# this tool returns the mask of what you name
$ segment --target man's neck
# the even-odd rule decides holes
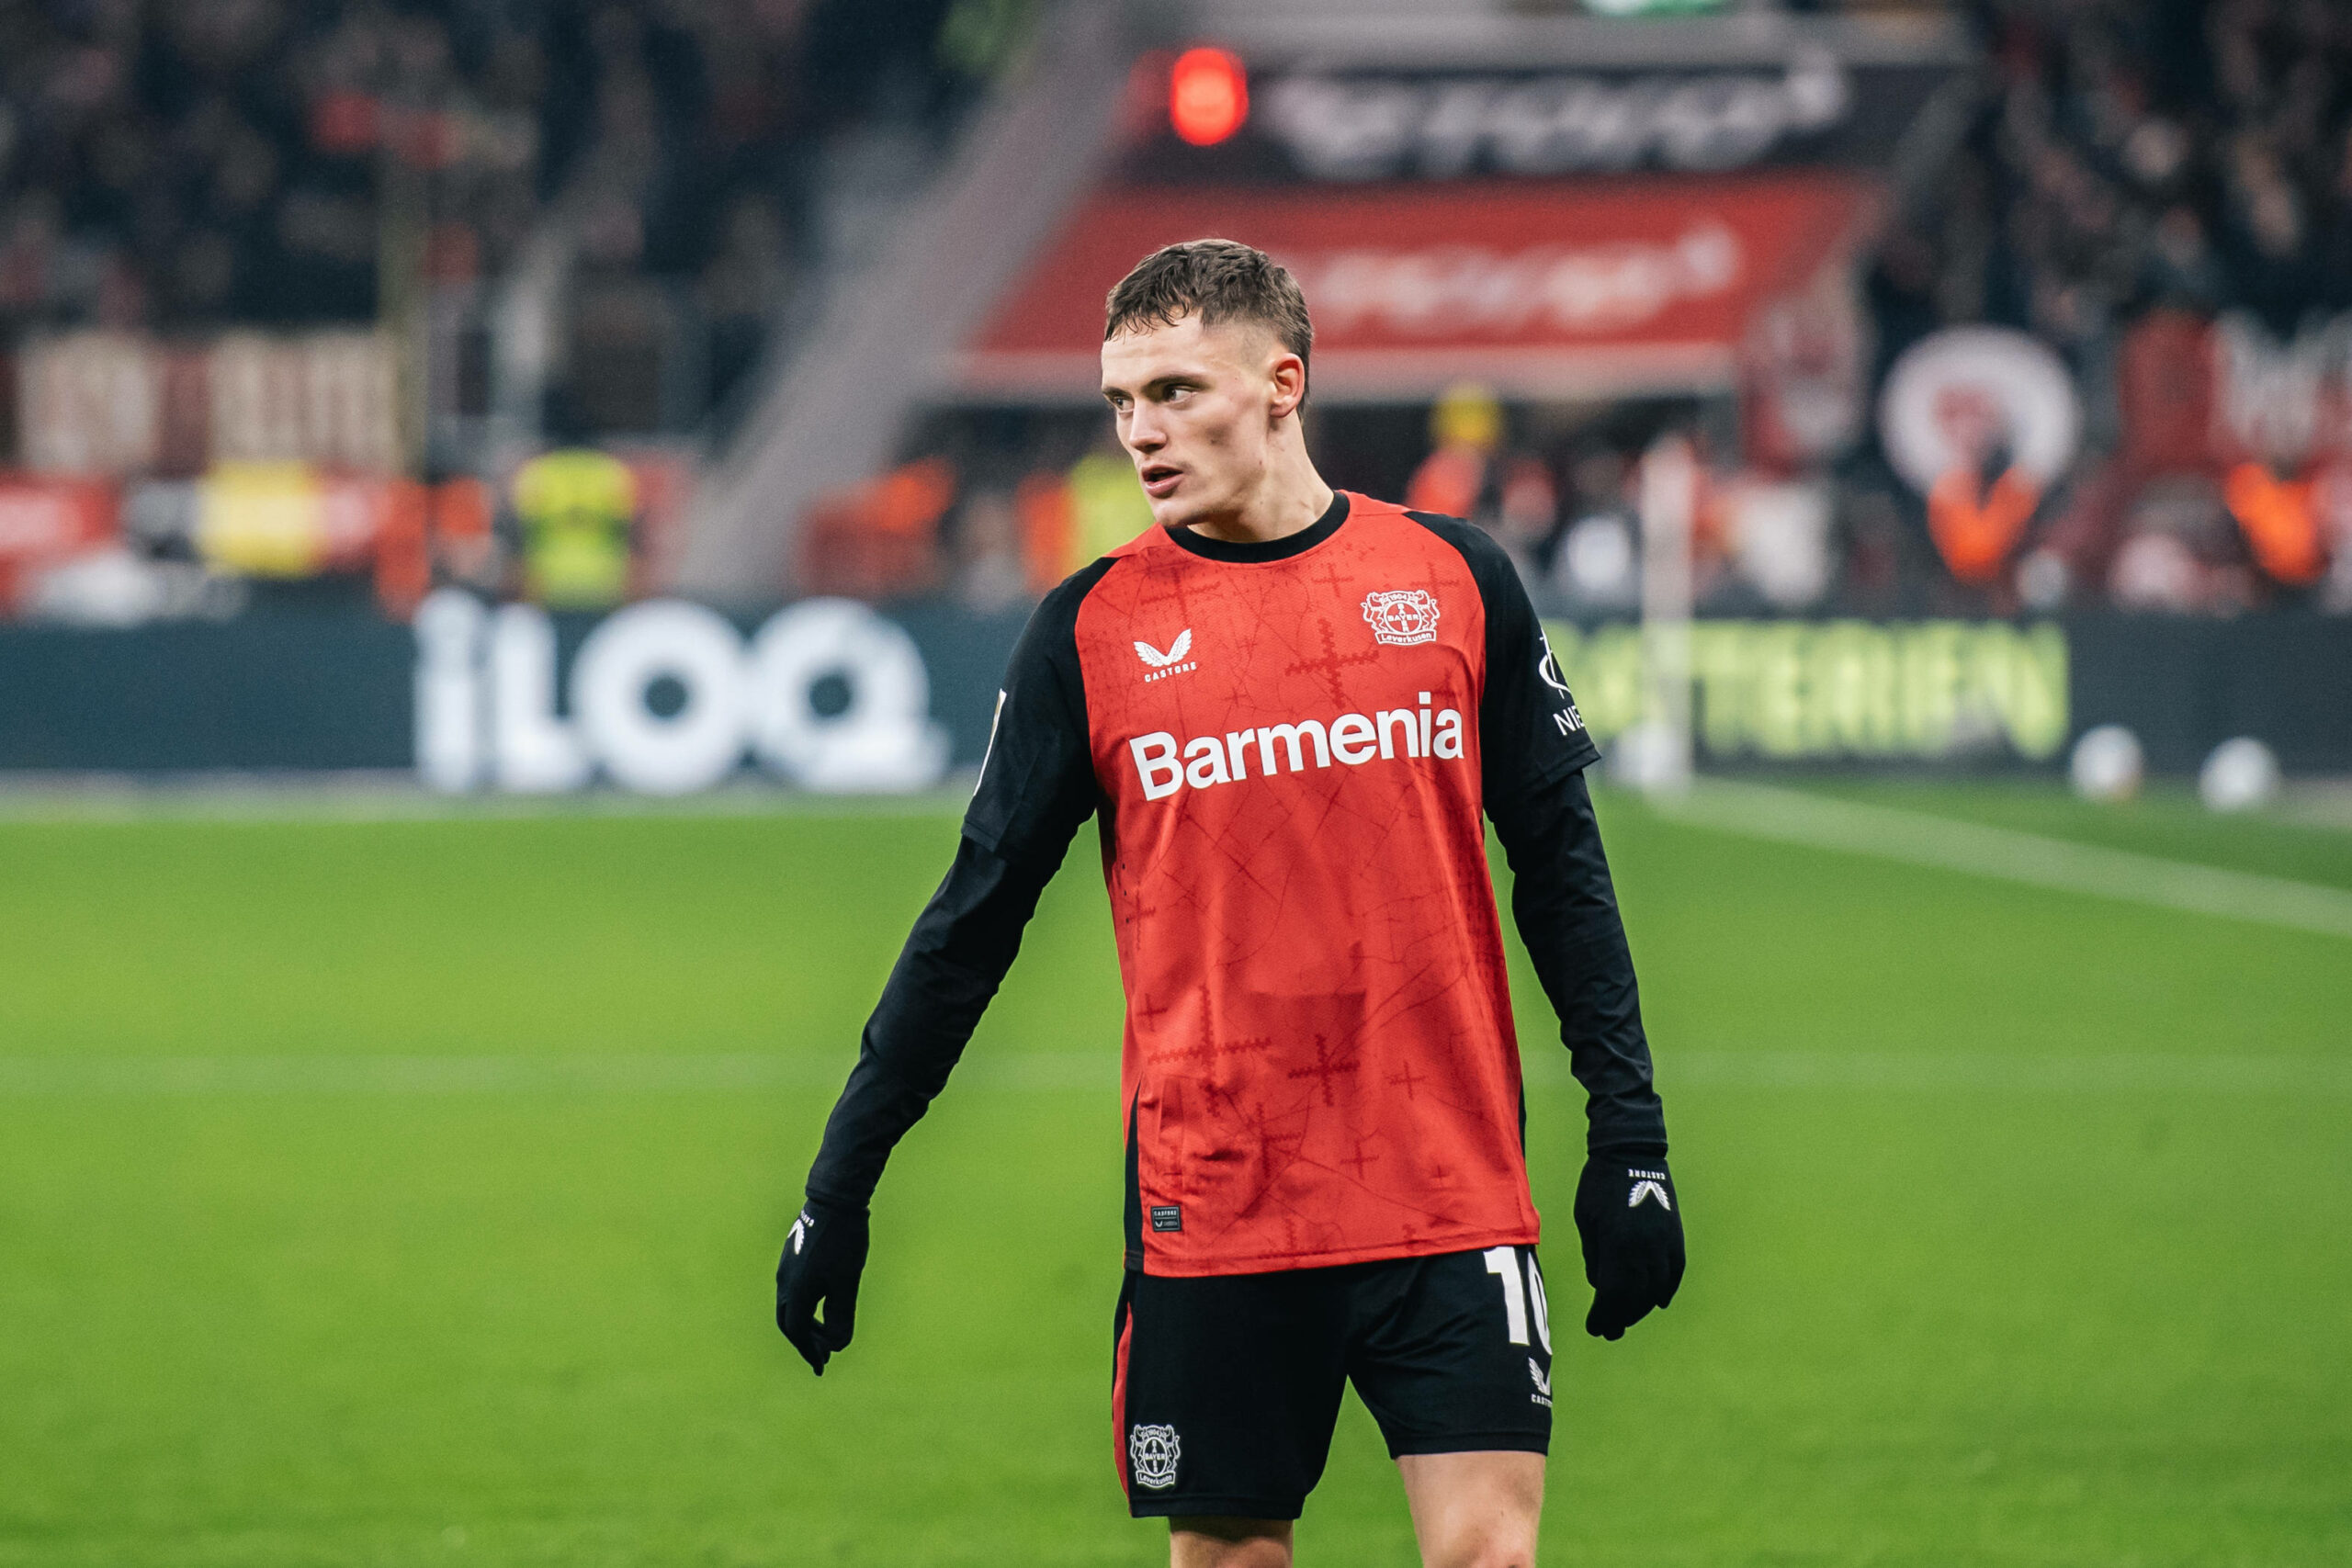
[[[1230,543],[1269,543],[1312,527],[1331,506],[1335,495],[1302,451],[1293,462],[1275,469],[1242,506],[1230,513],[1201,518],[1186,525],[1203,536]]]

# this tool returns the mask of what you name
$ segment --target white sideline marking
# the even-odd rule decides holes
[[[849,1075],[854,1059],[800,1054],[650,1054],[571,1055],[275,1055],[195,1057],[0,1056],[0,1096],[263,1096],[290,1094],[414,1096],[689,1093],[815,1089],[837,1092]],[[1034,1090],[1118,1085],[1118,1058],[1078,1052],[975,1056],[957,1068],[952,1084],[969,1089]]]
[[[137,775],[48,775],[0,773],[0,825],[115,825],[163,821],[374,825],[391,823],[600,818],[761,818],[960,817],[977,784],[977,772],[964,769],[935,788],[902,795],[827,795],[746,779],[685,797],[646,796],[599,788],[565,795],[442,795],[428,790],[408,774],[388,772],[286,775],[202,774],[160,781]]]
[[[2200,1094],[2352,1096],[2352,1058],[2110,1054],[2056,1056],[1945,1054],[1757,1052],[1668,1052],[1658,1064],[1659,1077],[1668,1089],[1684,1082],[1702,1087],[2051,1093],[2184,1092]],[[1569,1083],[1565,1061],[1542,1075],[1545,1082]]]
[[[423,1097],[808,1091],[829,1100],[848,1077],[848,1059],[799,1055],[591,1055],[140,1057],[0,1056],[0,1099],[321,1097]],[[1917,1092],[2162,1092],[2352,1097],[2352,1058],[2112,1054],[2064,1056],[1689,1050],[1666,1053],[1658,1067],[1664,1087],[1897,1090]],[[1036,1053],[975,1057],[957,1068],[949,1089],[1032,1093],[1073,1090],[1107,1095],[1118,1086],[1118,1058],[1104,1053]],[[1525,1058],[1525,1080],[1537,1090],[1573,1088],[1566,1054],[1540,1046]]]
[[[1763,785],[1708,781],[1680,801],[1657,803],[1657,810],[1672,820],[1770,840],[1854,852],[2090,896],[2331,936],[2352,938],[2352,892],[2329,886],[2218,868],[1890,807],[1860,804]]]

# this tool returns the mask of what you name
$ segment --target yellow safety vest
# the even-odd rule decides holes
[[[526,587],[534,600],[557,608],[595,608],[617,604],[627,596],[630,568],[630,540],[638,505],[637,481],[625,464],[602,452],[577,449],[549,452],[522,466],[513,482],[514,505],[523,528]]]

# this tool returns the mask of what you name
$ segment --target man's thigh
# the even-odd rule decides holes
[[[1402,1455],[1396,1461],[1408,1496],[1417,1540],[1425,1568],[1461,1568],[1464,1565],[1532,1565],[1542,1509],[1546,1461],[1544,1455],[1517,1450]]]
[[[1274,1521],[1295,1519],[1324,1468],[1344,1385],[1342,1325],[1326,1271],[1175,1279],[1128,1274],[1114,1323],[1114,1418],[1120,1476],[1133,1516]]]
[[[1170,1518],[1170,1568],[1291,1568],[1294,1527],[1291,1521],[1180,1517]]]

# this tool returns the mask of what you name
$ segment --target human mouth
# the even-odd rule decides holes
[[[1139,469],[1139,479],[1148,496],[1154,500],[1166,499],[1171,494],[1182,477],[1182,470],[1171,465],[1151,463]]]

